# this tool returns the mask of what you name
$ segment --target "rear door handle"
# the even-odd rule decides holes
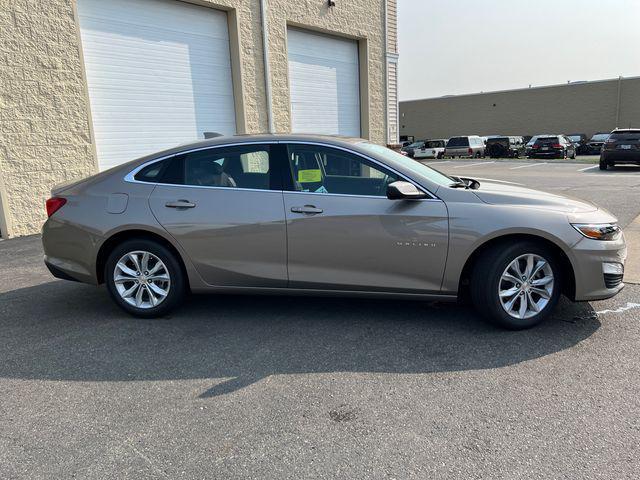
[[[164,205],[169,208],[193,208],[197,205],[187,200],[177,200],[179,201],[172,202],[168,202]]]
[[[309,214],[313,215],[314,214],[318,214],[323,213],[323,209],[315,207],[316,206],[310,205],[304,205],[306,206],[298,207],[293,207],[291,208],[291,212],[296,213]]]

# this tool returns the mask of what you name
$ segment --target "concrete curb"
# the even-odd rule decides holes
[[[627,247],[627,258],[625,266],[624,281],[625,283],[634,284],[640,284],[640,216],[637,216],[624,230]]]

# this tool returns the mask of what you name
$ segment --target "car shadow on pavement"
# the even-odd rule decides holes
[[[135,319],[123,313],[109,300],[105,289],[59,281],[0,293],[0,378],[76,381],[120,381],[210,379],[218,383],[200,394],[204,398],[233,392],[271,375],[343,372],[398,373],[422,373],[487,369],[508,366],[568,349],[592,335],[601,325],[590,304],[573,304],[563,299],[553,318],[536,328],[519,332],[504,331],[486,324],[469,308],[457,305],[410,301],[250,296],[193,296],[170,317],[153,320]]]

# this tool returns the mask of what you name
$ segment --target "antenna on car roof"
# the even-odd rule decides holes
[[[207,139],[219,137],[223,136],[223,134],[216,132],[203,132],[204,138]]]

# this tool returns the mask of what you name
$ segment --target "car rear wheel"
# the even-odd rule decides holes
[[[487,251],[478,261],[473,271],[471,281],[471,297],[476,310],[493,323],[504,328],[515,330],[530,328],[542,322],[551,314],[559,299],[561,282],[560,273],[555,257],[547,249],[531,242],[521,242],[505,248],[504,245]]]
[[[185,293],[185,279],[179,261],[171,251],[161,244],[154,241],[143,239],[137,240],[133,239],[119,245],[110,253],[105,266],[104,276],[107,288],[113,301],[124,310],[132,315],[144,318],[153,318],[165,315],[182,301]]]
[[[599,169],[602,170],[607,170],[608,166],[607,162],[601,159],[600,158],[599,165]]]

